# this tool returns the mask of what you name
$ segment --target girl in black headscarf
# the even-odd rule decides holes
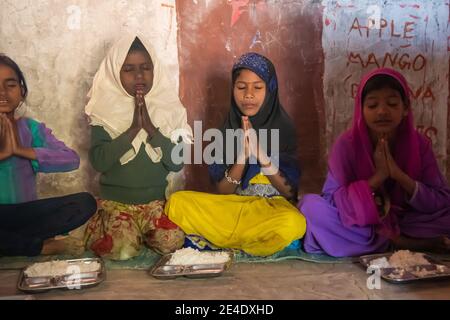
[[[264,256],[270,255],[284,248],[293,241],[302,237],[307,226],[304,217],[289,201],[296,201],[298,183],[300,172],[297,163],[297,149],[295,129],[289,117],[281,105],[278,96],[278,83],[274,66],[267,58],[256,53],[247,53],[241,57],[233,67],[232,73],[233,89],[230,112],[221,130],[224,143],[218,154],[214,155],[215,162],[209,166],[210,175],[216,183],[220,195],[188,191],[175,193],[169,200],[165,209],[167,215],[188,234],[201,236],[217,247],[241,249],[250,254]]]
[[[273,64],[265,57],[256,53],[248,53],[243,55],[233,67],[232,73],[233,89],[231,101],[231,108],[222,130],[226,147],[234,144],[227,139],[226,130],[244,129],[247,124],[254,129],[257,136],[264,129],[270,132],[275,130],[279,131],[278,150],[272,150],[272,143],[268,143],[266,149],[260,148],[260,152],[265,159],[269,154],[272,161],[279,163],[279,175],[285,179],[270,179],[271,175],[267,175],[280,194],[291,200],[297,200],[297,187],[299,182],[300,172],[298,165],[296,133],[293,123],[279,101],[277,76]],[[251,179],[260,173],[262,166],[269,164],[269,159],[262,163],[259,157],[257,163],[248,160],[240,178],[242,186],[236,191],[240,194],[251,194],[252,191],[245,191],[248,187]],[[223,161],[209,166],[209,171],[212,178],[219,183],[224,177],[227,169],[232,170],[229,166],[236,163],[237,159],[229,158],[230,152],[224,151]],[[264,98],[260,99],[262,103],[259,109],[255,108],[256,100],[261,93]],[[250,78],[248,84],[240,78],[247,74]],[[276,182],[281,182],[287,185],[284,187]],[[257,158],[249,157],[254,160]]]

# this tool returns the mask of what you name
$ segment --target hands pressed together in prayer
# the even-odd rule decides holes
[[[0,112],[0,160],[7,159],[12,156],[18,156],[30,159],[36,159],[36,154],[32,148],[23,148],[20,143],[20,140],[17,135],[17,130],[14,129],[14,125],[12,121],[4,114]]]
[[[270,158],[260,145],[255,131],[254,131],[251,123],[247,116],[243,116],[241,121],[244,132],[244,136],[242,150],[241,154],[238,155],[237,162],[241,164],[245,164],[250,158],[250,157],[254,157],[259,163],[261,167],[265,168],[270,166],[271,164]]]
[[[135,96],[135,106],[132,124],[128,131],[131,133],[132,138],[134,138],[138,132],[142,129],[146,131],[149,137],[153,137],[157,130],[157,129],[152,122],[149,115],[144,97],[144,94],[142,90],[138,89]]]
[[[388,141],[385,136],[381,136],[378,141],[374,154],[374,159],[376,170],[376,174],[379,175],[383,182],[389,177],[395,180],[398,180],[400,176],[404,173],[398,166],[391,154]]]
[[[235,191],[244,173],[245,165],[250,158],[253,157],[258,161],[263,172],[268,178],[273,186],[285,197],[290,200],[295,200],[296,193],[289,184],[287,180],[281,173],[279,169],[272,163],[270,158],[258,142],[258,139],[255,131],[251,130],[253,128],[248,116],[243,116],[241,121],[244,134],[243,145],[241,149],[241,153],[237,156],[237,162],[227,170],[226,175],[218,185],[219,191],[220,193],[229,194]]]
[[[405,191],[410,200],[414,193],[416,187],[416,182],[398,166],[391,153],[387,136],[379,136],[373,157],[375,166],[375,174],[368,180],[369,184],[374,192],[374,201],[380,216],[383,217],[390,213],[390,198],[383,186],[384,181],[390,178],[397,182]],[[446,253],[450,252],[450,238],[446,236],[442,236],[430,238],[412,238],[401,234],[391,239],[396,250],[405,249],[419,251],[428,251]]]
[[[415,181],[408,176],[401,168],[399,168],[391,153],[388,140],[385,134],[379,137],[373,156],[375,165],[375,173],[369,180],[369,184],[374,191],[380,188],[387,179],[390,178],[398,182],[408,194],[410,197],[413,193],[415,188]]]

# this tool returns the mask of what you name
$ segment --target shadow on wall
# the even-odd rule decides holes
[[[227,78],[221,73],[212,73],[207,75],[206,85],[204,88],[204,107],[201,114],[197,114],[197,117],[190,119],[189,123],[193,126],[195,121],[202,121],[202,133],[206,130],[212,128],[221,128],[227,116],[230,106],[231,82],[231,78]],[[215,191],[214,182],[210,179],[208,171],[208,165],[204,163],[200,164],[186,165],[187,179],[186,189],[207,192]],[[203,141],[202,146],[202,151],[209,144],[213,142]],[[194,160],[192,155],[192,161]]]
[[[82,180],[84,183],[84,189],[87,190],[96,196],[99,196],[99,178],[100,174],[94,169],[90,163],[89,158],[89,152],[91,141],[91,132],[87,117],[84,113],[84,109],[75,123],[75,120],[71,135],[74,134],[77,138],[77,151],[79,154],[81,159],[80,168],[83,176]],[[84,134],[80,135],[79,132],[84,132]]]
[[[72,123],[70,131],[71,136],[75,137],[74,142],[74,147],[81,159],[79,173],[84,184],[84,189],[90,192],[95,196],[100,196],[100,192],[99,181],[100,173],[95,170],[90,163],[89,156],[89,151],[91,144],[91,128],[88,117],[85,113],[84,108],[88,101],[87,95],[92,85],[93,79],[100,65],[100,63],[104,58],[113,41],[97,48],[96,52],[90,56],[91,58],[86,64],[92,67],[88,70],[93,70],[92,74],[89,74],[89,77],[78,77],[86,79],[81,83],[79,83],[78,97],[75,98],[73,105],[78,107],[77,118]]]

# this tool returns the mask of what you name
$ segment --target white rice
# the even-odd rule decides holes
[[[220,264],[225,263],[229,261],[230,257],[227,253],[222,251],[218,252],[210,251],[201,251],[191,248],[184,248],[174,252],[169,260],[168,265],[185,265],[208,264]]]
[[[375,259],[370,261],[370,266],[374,266],[380,268],[389,268],[390,266],[390,265],[386,257],[382,257],[382,258]]]
[[[28,277],[51,277],[62,276],[70,274],[79,273],[95,272],[100,270],[101,267],[99,263],[95,261],[88,263],[70,263],[67,261],[59,261],[57,260],[48,262],[36,263],[28,267],[24,272]]]

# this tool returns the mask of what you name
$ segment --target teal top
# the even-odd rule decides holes
[[[19,118],[17,122],[18,137],[22,146],[28,148],[33,148],[36,155],[36,160],[30,160],[22,157],[12,156],[6,159],[0,161],[0,204],[15,204],[37,200],[36,183],[36,176],[39,172],[44,173],[65,172],[74,170],[78,168],[80,161],[79,157],[75,151],[67,147],[62,141],[58,140],[44,124],[30,118]]]

